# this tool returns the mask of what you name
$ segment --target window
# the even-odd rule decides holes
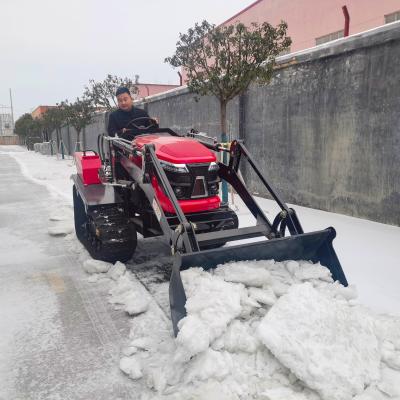
[[[400,20],[400,11],[399,11],[386,15],[385,16],[385,22],[386,24],[394,22]]]
[[[335,32],[316,38],[316,45],[318,45],[332,41],[340,38],[344,37],[344,30],[340,30],[340,31]]]

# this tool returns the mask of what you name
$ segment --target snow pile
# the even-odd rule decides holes
[[[385,316],[376,316],[355,302],[356,293],[354,287],[345,288],[331,279],[329,270],[317,264],[292,261],[278,263],[273,261],[228,262],[211,273],[196,267],[183,272],[182,276],[187,296],[187,316],[179,322],[180,331],[176,340],[172,336],[170,324],[151,299],[145,300],[146,291],[127,273],[121,277],[112,291],[110,301],[124,307],[135,303],[141,313],[133,319],[129,342],[122,352],[120,369],[132,379],[139,379],[155,392],[152,398],[181,399],[230,399],[303,400],[334,400],[397,398],[400,387],[400,320]]]
[[[339,400],[350,399],[364,390],[364,386],[369,385],[379,379],[380,375],[379,367],[381,356],[377,338],[374,331],[374,320],[365,310],[352,308],[346,301],[334,299],[313,287],[309,282],[291,287],[286,295],[280,298],[272,309],[263,319],[258,327],[258,333],[262,343],[266,345],[278,359],[309,387],[320,393],[322,398]]]

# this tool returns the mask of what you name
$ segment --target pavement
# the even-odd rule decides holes
[[[23,176],[16,161],[2,151],[0,155],[0,355],[0,400],[60,399],[64,400],[95,399],[139,399],[141,390],[139,384],[126,378],[119,369],[120,350],[129,334],[129,322],[124,312],[113,309],[107,302],[107,286],[89,283],[75,254],[68,249],[63,238],[53,237],[48,234],[50,212],[57,211],[58,204],[45,188],[30,181]]]

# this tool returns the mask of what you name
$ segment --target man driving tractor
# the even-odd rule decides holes
[[[126,87],[119,87],[116,92],[116,95],[118,103],[118,109],[112,112],[109,117],[108,127],[107,131],[109,136],[113,136],[117,135],[125,139],[132,140],[138,132],[138,127],[149,127],[152,122],[148,114],[145,110],[133,106],[133,101],[129,89]]]

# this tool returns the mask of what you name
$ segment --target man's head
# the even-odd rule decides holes
[[[133,103],[132,97],[131,97],[129,89],[126,87],[119,87],[116,92],[117,102],[118,100],[118,106],[121,110],[125,111],[129,111],[132,109]]]

